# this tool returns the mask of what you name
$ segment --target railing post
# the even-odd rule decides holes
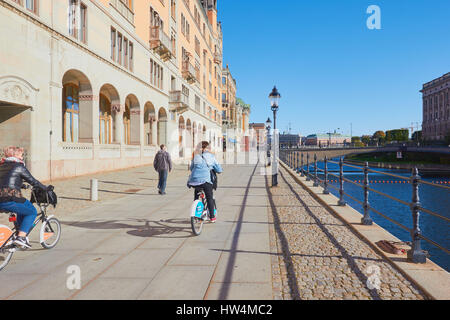
[[[306,177],[306,181],[311,181],[310,174],[309,158],[309,153],[307,153],[307,170]]]
[[[302,151],[301,156],[301,167],[300,165],[301,171],[301,176],[303,177],[305,176],[304,171],[303,164],[304,166],[304,155]]]
[[[330,193],[328,189],[328,172],[327,163],[328,161],[327,156],[325,156],[324,161],[324,167],[325,165],[324,174],[324,187],[323,194],[328,194]]]
[[[372,225],[373,221],[370,216],[369,207],[369,202],[368,200],[369,192],[368,188],[369,184],[368,175],[368,171],[369,167],[368,166],[368,162],[366,162],[364,168],[364,206],[363,204],[364,211],[364,215],[361,221],[363,225]]]
[[[300,152],[297,152],[297,173],[301,172],[300,171]]]
[[[313,186],[316,187],[320,186],[319,185],[317,173],[317,156],[318,155],[314,154],[314,182]]]
[[[340,172],[339,178],[340,186],[339,192],[340,196],[338,203],[339,206],[346,206],[346,203],[344,199],[344,186],[343,167],[343,158],[341,157],[339,162]]]
[[[413,189],[412,196],[412,200],[411,209],[413,220],[413,228],[411,232],[412,241],[412,245],[411,249],[407,253],[407,259],[415,263],[426,263],[426,253],[421,249],[421,245],[420,240],[421,231],[419,227],[420,204],[419,193],[419,182],[420,178],[418,174],[418,170],[416,166],[413,170],[413,174],[411,178],[411,184]]]

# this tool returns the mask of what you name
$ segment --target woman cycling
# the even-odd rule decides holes
[[[217,173],[221,173],[223,172],[222,168],[215,158],[213,154],[209,152],[209,142],[204,141],[198,146],[194,156],[194,158],[190,166],[191,174],[188,181],[188,187],[195,187],[194,200],[198,200],[198,194],[202,189],[205,194],[211,222],[216,223],[216,218],[214,215],[215,204],[213,194],[213,181],[211,181],[211,170],[213,170]]]
[[[5,158],[0,161],[0,210],[10,212],[17,214],[17,220],[19,227],[14,243],[20,246],[29,248],[31,247],[26,237],[32,226],[37,216],[37,210],[28,200],[23,197],[21,191],[23,180],[35,187],[47,190],[47,187],[34,178],[24,165],[23,158],[24,148],[10,146],[4,149]]]

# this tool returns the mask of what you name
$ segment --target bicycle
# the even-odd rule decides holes
[[[198,197],[198,200],[195,200],[191,208],[191,227],[193,232],[197,237],[201,234],[203,227],[204,222],[209,220],[209,210],[207,205],[206,196],[203,190],[202,190],[197,193]],[[214,200],[215,207],[214,212],[216,218],[217,216],[217,207],[215,203],[215,198]]]
[[[33,230],[39,222],[43,222],[40,229],[39,239],[41,246],[45,249],[53,249],[57,244],[61,235],[61,225],[58,219],[54,217],[54,215],[47,216],[47,209],[50,204],[48,200],[48,194],[46,193],[47,202],[41,203],[37,203],[40,209],[40,211],[27,236],[28,241],[28,236]],[[0,213],[5,213],[9,214],[9,221],[14,223],[14,228],[12,229],[4,225],[0,225],[0,271],[7,266],[11,259],[13,254],[17,251],[26,250],[13,243],[16,236],[16,232],[18,229],[17,217],[15,213],[0,210]],[[32,190],[32,197],[38,201],[34,187]],[[23,186],[22,189],[30,189],[30,186]]]

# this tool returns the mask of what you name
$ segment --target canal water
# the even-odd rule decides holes
[[[412,202],[412,185],[399,178],[376,173],[369,172],[369,187],[407,202]],[[375,193],[369,191],[369,200],[370,206],[394,220],[407,227],[412,228],[412,215],[410,207]],[[450,190],[443,188],[420,184],[419,189],[420,202],[422,207],[446,217],[450,217]],[[434,241],[446,249],[450,249],[450,223],[424,212],[420,212],[419,223],[422,235]],[[411,241],[410,233],[374,212],[370,210],[370,215],[374,222],[390,232],[402,241]],[[424,240],[421,240],[422,249],[428,251],[431,260],[446,270],[450,272],[450,255]],[[364,198],[363,189],[349,182],[344,182],[344,191],[353,197],[362,202]],[[351,167],[344,166],[344,177],[363,185],[364,174]],[[412,172],[378,168],[373,170],[390,173],[410,178]],[[424,181],[441,183],[450,187],[450,178],[422,177]],[[363,214],[363,209],[362,205],[345,195],[346,203]],[[328,163],[328,169],[333,174],[339,177],[339,168],[338,164]],[[329,175],[330,184],[339,189],[339,181],[335,176]],[[330,187],[329,191],[339,198],[339,191]],[[324,169],[324,163],[322,162],[317,164],[319,169]],[[323,180],[323,173],[318,177]],[[309,172],[313,172],[313,165]]]

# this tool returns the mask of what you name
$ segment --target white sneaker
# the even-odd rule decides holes
[[[13,243],[21,247],[27,248],[31,248],[31,244],[28,241],[26,237],[21,237],[17,236],[13,242]]]

